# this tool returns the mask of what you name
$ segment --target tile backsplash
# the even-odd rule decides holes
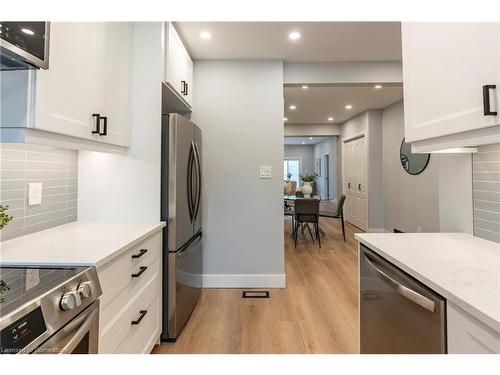
[[[478,152],[473,155],[473,193],[474,215],[474,233],[476,236],[491,240],[496,242],[500,242],[500,144],[492,144],[478,147]]]
[[[0,143],[0,204],[9,206],[7,213],[14,218],[9,225],[0,231],[0,240],[4,241],[12,238],[50,228],[62,224],[77,220],[78,170],[78,151],[28,144],[18,144]],[[28,183],[42,183],[42,204],[28,206]]]

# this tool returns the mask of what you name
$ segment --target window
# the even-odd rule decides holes
[[[284,162],[284,169],[283,167],[284,175],[284,180],[288,180],[288,175],[290,172],[291,176],[290,181],[296,181],[298,186],[299,180],[299,176],[301,172],[301,160],[297,158],[294,159],[285,159]]]

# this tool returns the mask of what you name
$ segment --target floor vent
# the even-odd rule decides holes
[[[270,298],[270,294],[269,291],[243,291],[242,294],[242,298]]]

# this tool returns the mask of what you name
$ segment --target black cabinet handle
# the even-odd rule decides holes
[[[358,184],[358,190],[361,190],[361,184]]]
[[[140,323],[147,313],[147,310],[140,310],[140,315],[138,319],[131,322],[132,325],[136,325],[140,324]]]
[[[348,186],[348,188],[351,188],[351,183],[349,181]]]
[[[148,249],[141,249],[138,254],[136,254],[132,255],[132,258],[135,259],[142,257],[146,252],[147,254]]]
[[[93,117],[96,117],[96,123],[95,128],[92,132],[92,134],[100,134],[100,120],[101,118],[100,114],[92,114]]]
[[[496,89],[496,85],[484,85],[483,88],[483,100],[484,112],[484,116],[491,116],[489,115],[495,116],[497,115],[497,111],[491,111],[490,102],[490,92],[488,91]]]
[[[186,81],[182,80],[181,83],[181,94],[185,95],[186,87]]]
[[[186,95],[187,97],[188,93],[188,83],[186,83],[185,86],[185,91],[184,95]]]
[[[103,131],[98,133],[100,134],[98,135],[102,135],[106,136],[107,134],[107,117],[105,116],[100,116],[100,120],[103,120]]]
[[[135,278],[139,277],[147,270],[147,266],[141,266],[139,272],[131,275],[134,279]]]

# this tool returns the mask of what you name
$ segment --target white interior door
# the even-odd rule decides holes
[[[366,140],[364,136],[344,143],[344,188],[346,199],[345,220],[363,230],[367,230],[368,212],[367,177]]]

